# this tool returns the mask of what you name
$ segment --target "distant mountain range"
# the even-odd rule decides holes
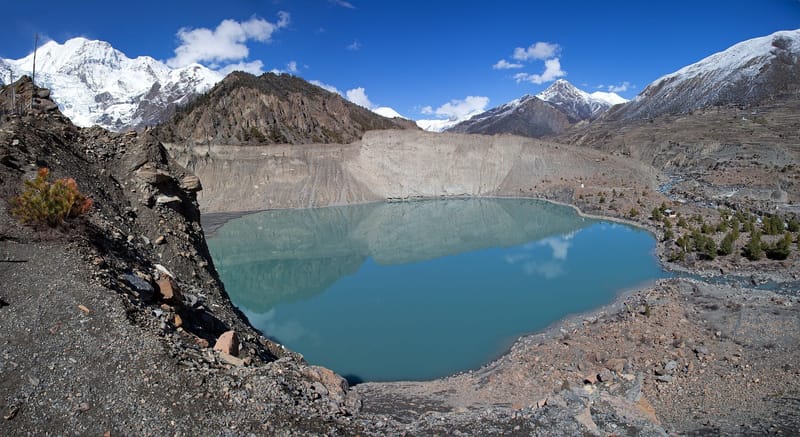
[[[702,108],[727,104],[750,105],[788,94],[800,92],[800,30],[777,32],[768,36],[747,40],[656,80],[645,88],[635,99],[629,102],[613,93],[585,93],[564,80],[558,80],[546,90],[535,96],[528,95],[474,116],[447,129],[452,132],[491,134],[513,134],[532,137],[557,135],[584,121],[644,120],[664,115],[683,114]]]
[[[613,93],[586,93],[564,80],[557,80],[549,88],[535,96],[527,95],[474,116],[466,121],[430,120],[420,124],[428,130],[491,134],[507,133],[533,137],[557,135],[573,127],[595,121],[647,120],[663,115],[687,113],[700,108],[730,104],[749,105],[800,91],[800,30],[791,30],[745,41],[654,81],[630,102]],[[99,125],[110,130],[124,130],[156,125],[169,119],[177,109],[210,90],[224,78],[220,73],[198,64],[176,69],[150,57],[142,56],[132,59],[105,42],[74,37],[63,44],[50,41],[37,50],[36,84],[49,88],[61,111],[79,126]],[[374,112],[391,117],[399,115],[387,108],[364,112],[354,109],[332,93],[322,94],[322,90],[299,79],[280,78],[267,76],[263,84],[247,89],[259,89],[263,108],[281,109],[266,116],[272,125],[254,115],[252,122],[265,134],[280,136],[299,142],[323,140],[343,141],[352,137],[353,133],[381,126],[412,126],[399,119],[389,122],[382,117],[373,120]],[[309,109],[296,106],[297,96],[276,106],[263,94],[267,82],[291,83],[301,93],[308,92],[309,101],[323,102],[327,105]],[[32,54],[19,60],[0,59],[0,83],[9,81],[9,71],[15,77],[32,73]],[[206,125],[185,112],[165,131],[171,134],[188,133],[195,139],[210,137],[206,133],[200,134],[197,130]],[[348,119],[331,131],[330,120],[308,121],[308,117],[336,118],[345,107]],[[223,137],[237,138],[234,125],[215,126]],[[253,79],[237,76],[232,82],[253,84]],[[275,89],[274,95],[289,95],[285,92]],[[230,81],[220,89],[232,90]],[[301,111],[297,113],[280,113],[280,111]]]
[[[512,134],[531,137],[541,137],[562,132],[574,124],[582,121],[595,119],[615,104],[625,103],[627,100],[614,93],[597,92],[590,94],[577,88],[565,80],[559,79],[545,90],[535,96],[527,95],[474,116],[447,129],[450,132],[490,134]]]
[[[38,48],[36,55],[36,84],[51,89],[53,98],[58,104],[62,112],[79,126],[99,125],[110,130],[122,130],[154,125],[168,118],[176,107],[187,103],[193,97],[205,92],[222,79],[222,75],[199,64],[173,69],[147,55],[131,59],[106,42],[74,37],[63,44],[51,41]],[[32,75],[33,54],[17,60],[0,59],[0,78],[7,83],[9,70],[17,78],[23,75]]]

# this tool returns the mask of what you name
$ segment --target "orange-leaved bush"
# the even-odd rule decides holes
[[[40,168],[35,179],[24,181],[26,188],[19,196],[12,198],[12,213],[25,223],[45,224],[54,227],[63,223],[65,219],[80,216],[88,212],[92,205],[92,200],[80,192],[74,179],[70,178],[59,179],[52,183],[48,182],[49,174],[49,168]]]

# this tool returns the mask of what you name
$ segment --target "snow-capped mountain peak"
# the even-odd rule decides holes
[[[564,111],[571,120],[576,121],[595,118],[614,105],[627,102],[628,101],[615,93],[595,92],[590,94],[577,88],[566,80],[562,79],[558,79],[549,87],[535,96],[538,98],[548,102],[557,106]]]
[[[142,56],[132,59],[106,42],[79,37],[68,40],[62,44],[51,40],[39,47],[36,54],[36,84],[50,89],[62,112],[80,126],[90,126],[96,124],[112,130],[123,130],[157,123],[170,114],[176,104],[184,103],[192,96],[206,91],[222,79],[222,75],[199,64],[173,69],[149,56]],[[18,77],[24,74],[31,75],[33,68],[33,52],[27,56],[16,60],[0,59],[0,67],[4,64]]]
[[[764,99],[787,93],[797,93],[800,88],[800,29],[778,32],[738,43],[726,49],[657,79],[645,88],[634,100],[620,108],[616,108],[608,115],[615,119],[650,118],[665,114],[685,113],[697,109],[716,105],[756,103]]]

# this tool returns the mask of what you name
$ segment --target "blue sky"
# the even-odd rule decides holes
[[[103,1],[19,1],[1,7],[4,19],[0,31],[0,58],[21,58],[32,50],[34,32],[59,42],[77,36],[107,41],[130,57],[146,55],[174,64],[195,61],[218,68],[242,64],[253,70],[295,70],[294,74],[335,87],[343,93],[360,87],[373,106],[390,106],[409,118],[435,118],[429,113],[452,101],[441,113],[478,105],[495,106],[525,94],[536,94],[560,76],[588,92],[616,90],[623,97],[632,98],[653,80],[740,41],[782,30],[800,28],[800,1],[794,0],[632,2],[628,1],[496,1],[270,0],[184,1],[174,0],[125,2]]]

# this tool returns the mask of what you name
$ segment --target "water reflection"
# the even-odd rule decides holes
[[[569,313],[588,310],[611,300],[618,291],[663,275],[651,253],[654,243],[648,233],[623,226],[614,226],[578,216],[571,208],[525,199],[460,199],[450,200],[373,204],[316,209],[268,211],[239,218],[222,226],[208,244],[231,298],[264,333],[305,354],[308,360],[366,380],[428,379],[478,366],[502,352],[519,334],[539,329]]]

